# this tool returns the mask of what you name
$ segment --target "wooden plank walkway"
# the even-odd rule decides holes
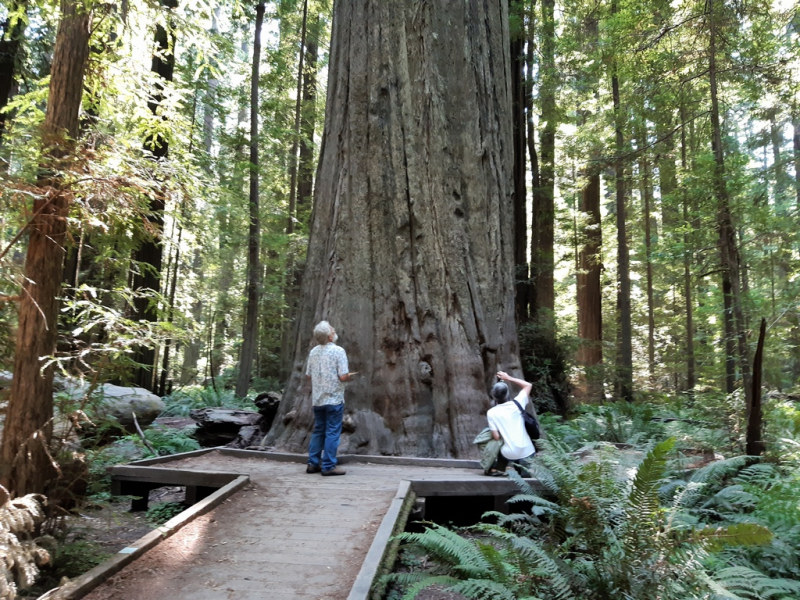
[[[347,598],[375,534],[402,480],[487,481],[478,470],[469,469],[353,463],[346,464],[347,475],[338,477],[305,474],[305,464],[229,456],[213,452],[168,463],[169,468],[247,473],[251,476],[250,484],[215,509],[190,523],[87,595],[86,600],[156,600],[177,599],[208,600],[342,600]]]

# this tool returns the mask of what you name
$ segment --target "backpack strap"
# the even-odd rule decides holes
[[[520,404],[515,400],[517,399],[511,399],[518,408],[522,413],[526,413],[525,409],[522,408]]]

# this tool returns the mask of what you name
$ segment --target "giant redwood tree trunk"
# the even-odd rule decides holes
[[[312,420],[309,388],[301,384],[314,323],[325,318],[336,328],[353,370],[361,373],[346,391],[346,411],[353,416],[355,432],[343,435],[340,452],[461,457],[472,453],[471,441],[485,424],[489,387],[498,368],[519,373],[514,313],[513,199],[510,66],[506,2],[445,3],[404,0],[357,0],[335,3],[325,129],[318,172],[294,363],[279,415],[267,441],[297,452],[307,446]]]
[[[76,0],[61,0],[62,15],[56,38],[43,134],[46,160],[40,186],[48,192],[35,200],[25,267],[24,292],[21,296],[15,354],[14,374],[4,427],[0,465],[0,482],[18,496],[47,491],[47,484],[55,475],[48,449],[52,427],[53,405],[53,368],[42,369],[42,359],[55,353],[57,333],[58,297],[61,288],[67,215],[69,210],[69,193],[62,189],[62,181],[52,174],[61,171],[60,161],[69,159],[72,143],[79,130],[78,118],[88,53],[90,14]]]

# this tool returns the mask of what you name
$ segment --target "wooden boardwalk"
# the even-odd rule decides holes
[[[215,509],[191,522],[87,595],[87,600],[342,600],[347,598],[376,532],[394,497],[402,480],[487,481],[474,469],[353,463],[343,465],[348,475],[333,478],[306,474],[304,464],[255,458],[241,458],[213,452],[168,463],[170,468],[245,473],[250,475],[250,483]]]

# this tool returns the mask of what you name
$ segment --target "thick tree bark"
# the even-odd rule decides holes
[[[58,300],[63,274],[63,253],[70,199],[68,191],[60,189],[61,182],[53,173],[59,171],[59,159],[68,160],[79,130],[79,110],[88,55],[90,13],[83,9],[83,4],[74,0],[62,0],[60,21],[55,44],[44,130],[45,155],[49,160],[44,166],[46,174],[38,183],[47,190],[46,195],[34,202],[33,211],[35,215],[30,230],[22,297],[20,303],[13,378],[10,400],[7,408],[0,459],[0,482],[18,496],[30,493],[45,493],[55,473],[48,449],[52,430],[53,402],[53,367],[42,370],[41,359],[54,354],[57,335]]]
[[[516,289],[516,301],[517,317],[520,322],[528,321],[529,295],[527,248],[527,203],[526,180],[527,172],[526,149],[525,84],[525,58],[523,53],[525,41],[524,36],[520,35],[511,40],[510,50],[512,63],[511,74],[514,168],[513,174],[514,186],[514,246]]]
[[[250,173],[249,206],[248,265],[247,298],[243,331],[243,342],[240,351],[239,370],[235,393],[239,397],[245,397],[249,388],[256,347],[258,328],[258,300],[260,267],[259,262],[260,225],[259,208],[259,187],[258,116],[259,76],[261,45],[261,36],[265,7],[264,2],[259,2],[256,8],[256,15],[251,82],[250,115]]]
[[[631,290],[629,256],[626,228],[626,194],[623,158],[625,149],[623,134],[623,116],[621,110],[620,90],[619,79],[614,65],[612,73],[612,92],[615,121],[615,178],[616,202],[618,291],[617,295],[618,321],[618,337],[616,391],[619,398],[629,401],[633,401],[632,360]],[[616,0],[612,4],[612,13],[616,13]]]
[[[26,18],[27,2],[11,1],[8,7],[9,16],[3,24],[0,30],[0,142],[4,135],[9,115],[2,111],[8,105],[14,86],[14,78],[19,52],[27,23]],[[18,15],[21,8],[23,13],[21,17],[12,21],[12,15]]]
[[[148,219],[150,236],[140,244],[134,252],[133,258],[137,266],[132,278],[132,288],[137,291],[158,293],[160,289],[163,254],[161,238],[164,219],[165,200],[162,194],[154,194],[150,199]],[[171,26],[167,29],[160,23],[156,26],[155,41],[156,51],[153,56],[151,69],[159,78],[153,98],[148,102],[148,106],[153,115],[157,115],[163,98],[163,85],[173,80],[175,63],[174,48],[175,41],[174,30]],[[149,390],[154,390],[156,378],[156,350],[152,345],[138,347],[134,360],[141,365],[137,370],[134,379],[137,385]],[[134,320],[154,322],[158,321],[158,306],[150,296],[134,298]],[[155,160],[164,160],[169,154],[169,141],[164,135],[158,133],[148,137],[144,144]],[[169,11],[175,10],[178,4],[177,0],[160,0],[160,6]]]
[[[472,437],[485,425],[489,386],[498,368],[519,372],[514,307],[513,203],[510,65],[506,3],[416,3],[409,0],[357,0],[335,4],[325,130],[317,181],[294,364],[278,418],[267,440],[285,449],[302,450],[309,440],[312,415],[308,388],[301,386],[313,325],[327,318],[336,328],[352,369],[362,374],[346,391],[347,411],[352,414],[356,432],[343,436],[340,452],[429,456],[473,455]]]
[[[555,303],[554,280],[554,239],[555,137],[557,123],[556,104],[555,39],[555,0],[542,0],[542,61],[540,77],[541,119],[543,123],[540,130],[540,176],[539,185],[533,189],[532,224],[531,275],[533,286],[533,302],[530,315],[538,321],[541,329],[546,338],[551,341],[555,339],[555,328],[554,313]]]
[[[580,249],[577,282],[578,334],[580,342],[576,360],[585,369],[575,392],[581,401],[598,402],[604,400],[603,379],[598,367],[603,361],[602,344],[602,299],[601,278],[602,266],[600,253],[602,244],[600,201],[600,173],[589,174],[588,181],[582,191],[579,210],[583,214],[584,222],[581,234],[584,241]]]
[[[709,75],[711,103],[712,145],[715,160],[714,177],[714,189],[717,202],[717,223],[719,234],[719,243],[723,276],[723,290],[730,303],[730,310],[738,353],[740,370],[745,393],[746,405],[749,411],[752,401],[749,350],[747,343],[740,280],[740,259],[725,178],[724,151],[722,140],[717,87],[716,46],[717,33],[715,23],[714,0],[709,0],[708,19],[710,44],[709,51]],[[730,287],[729,293],[724,289]]]

